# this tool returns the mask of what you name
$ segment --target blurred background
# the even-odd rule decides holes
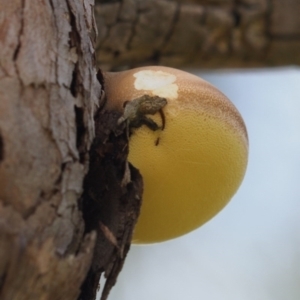
[[[223,211],[202,227],[187,235],[168,242],[146,246],[132,246],[117,283],[109,296],[109,300],[264,300],[300,300],[300,68],[278,68],[270,69],[212,72],[201,72],[190,70],[215,85],[232,100],[241,113],[247,126],[250,142],[250,153],[248,169],[243,183],[236,195]]]

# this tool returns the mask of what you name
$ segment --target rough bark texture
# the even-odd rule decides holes
[[[99,38],[97,44],[97,59],[100,66],[106,69],[119,69],[148,64],[156,64],[185,67],[197,67],[210,68],[268,66],[291,64],[300,64],[300,19],[298,15],[300,8],[300,0],[185,0],[180,1],[172,0],[119,0],[114,1],[96,0],[96,19],[99,30]]]
[[[95,240],[95,233],[83,236],[84,226],[81,213],[78,207],[78,200],[82,190],[82,184],[88,165],[88,150],[94,137],[93,115],[99,101],[101,88],[96,76],[93,59],[93,39],[85,33],[94,31],[91,12],[91,3],[74,1],[41,1],[1,0],[0,41],[1,74],[0,78],[0,124],[2,151],[0,166],[0,299],[76,299],[91,262]],[[77,126],[84,126],[80,136],[77,136]],[[81,120],[77,119],[82,114]]]
[[[135,223],[139,207],[142,183],[139,173],[130,166],[124,176],[127,153],[127,137],[125,128],[115,128],[116,122],[112,115],[103,123],[101,119],[103,99],[101,85],[97,77],[94,47],[96,34],[96,27],[93,15],[93,0],[0,0],[0,300],[45,299],[92,299],[91,292],[84,287],[81,293],[81,287],[86,277],[92,270],[99,277],[104,270],[110,277],[106,289],[106,293],[113,284],[129,248],[132,229]],[[107,166],[113,149],[111,138],[117,145],[119,136],[125,151],[115,150],[119,160],[104,174],[103,165]],[[92,161],[103,166],[96,170],[101,177],[98,181],[91,182],[90,151],[92,145]],[[86,209],[91,197],[94,202],[100,201],[96,209],[102,208],[99,219]],[[119,189],[115,195],[112,190],[102,191],[106,182]],[[103,193],[98,198],[90,194],[99,190]],[[132,182],[123,180],[123,176],[130,178],[130,170]],[[137,213],[128,212],[133,206]],[[85,181],[85,193],[81,198]],[[87,219],[92,216],[92,223]],[[111,206],[117,207],[114,212]]]

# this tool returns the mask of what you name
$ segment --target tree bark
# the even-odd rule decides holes
[[[97,42],[97,62],[104,69],[118,69],[129,68],[140,65],[149,65],[158,64],[179,67],[215,68],[232,67],[252,67],[271,66],[291,64],[300,64],[300,20],[298,16],[300,9],[300,0],[178,0],[130,0],[114,1],[96,0],[96,19],[99,30],[99,38]]]
[[[117,126],[116,115],[112,112],[103,112],[103,93],[101,85],[101,74],[96,72],[95,49],[96,28],[93,12],[94,0],[0,0],[0,300],[43,299],[93,299],[97,290],[92,287],[98,284],[101,273],[105,271],[109,278],[106,287],[106,296],[120,270],[129,247],[132,231],[139,209],[142,183],[140,174],[126,162],[128,150],[126,128]],[[112,143],[116,146],[117,158],[109,156],[113,150]],[[103,186],[114,186],[114,190],[103,190]],[[90,167],[92,163],[98,164],[96,170]],[[91,212],[89,204],[97,208]],[[131,171],[131,180],[124,181],[124,176],[129,179]],[[108,166],[107,155],[112,163]],[[101,211],[101,217],[94,214]],[[100,175],[99,180],[92,175]],[[122,151],[117,147],[121,143]]]
[[[82,190],[82,183],[88,168],[88,158],[87,153],[94,137],[93,114],[98,104],[101,89],[96,77],[92,50],[93,39],[85,33],[94,30],[91,11],[91,3],[59,0],[46,1],[1,0],[0,41],[1,74],[0,85],[0,128],[1,134],[0,193],[0,299],[76,299],[91,262],[95,240],[95,234],[83,235],[84,225],[81,213],[78,207],[78,200]],[[84,126],[80,138],[76,135],[78,131],[78,126]],[[82,113],[82,125],[78,116]]]

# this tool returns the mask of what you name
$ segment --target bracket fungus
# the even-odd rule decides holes
[[[144,192],[141,213],[134,232],[133,243],[153,243],[167,240],[180,236],[197,228],[209,220],[221,210],[233,196],[242,182],[246,169],[248,157],[248,137],[244,122],[239,112],[226,96],[209,83],[196,76],[180,70],[159,66],[138,68],[116,73],[105,73],[105,90],[108,100],[106,105],[109,109],[124,110],[132,99],[138,99],[137,103],[132,106],[139,106],[146,99],[154,99],[153,107],[141,113],[139,107],[135,107],[136,114],[132,113],[132,109],[128,109],[130,117],[136,125],[130,128],[129,153],[128,161],[140,170],[144,181]],[[121,121],[125,121],[128,117],[123,114]]]

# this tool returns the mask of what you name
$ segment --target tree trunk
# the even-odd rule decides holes
[[[300,64],[300,19],[298,15],[300,8],[300,0],[168,0],[126,0],[118,1],[96,0],[96,19],[99,30],[99,38],[97,44],[97,59],[100,66],[106,69],[119,69],[148,64],[149,65],[158,64],[170,66],[204,68],[273,66],[291,64]]]
[[[128,149],[126,129],[117,127],[116,115],[112,112],[104,113],[102,107],[103,101],[101,85],[101,74],[96,72],[94,47],[96,34],[93,11],[93,0],[0,0],[0,300],[45,299],[94,299],[100,274],[105,271],[109,278],[106,288],[106,294],[114,283],[130,245],[131,233],[138,215],[126,215],[130,209],[138,213],[142,183],[139,173],[126,163]],[[106,158],[112,150],[111,143],[116,145],[116,151],[120,153],[118,159],[110,157],[111,166],[107,163]],[[131,175],[132,182],[125,182],[123,177]],[[114,187],[113,194],[111,190],[103,190],[103,186]],[[90,161],[98,167],[90,169]],[[92,211],[88,205],[93,205],[97,208]],[[94,215],[101,210],[101,216]],[[117,145],[122,145],[122,152]],[[99,180],[92,175],[99,175]]]
[[[86,33],[94,29],[89,1],[43,1],[1,0],[0,43],[1,72],[0,89],[0,120],[1,142],[0,184],[0,299],[76,299],[91,262],[95,238],[94,233],[83,236],[84,226],[81,213],[78,208],[78,200],[82,190],[84,176],[88,169],[88,152],[94,136],[93,114],[100,98],[100,85],[97,81],[93,58],[93,39]],[[83,127],[78,137],[78,126]]]

